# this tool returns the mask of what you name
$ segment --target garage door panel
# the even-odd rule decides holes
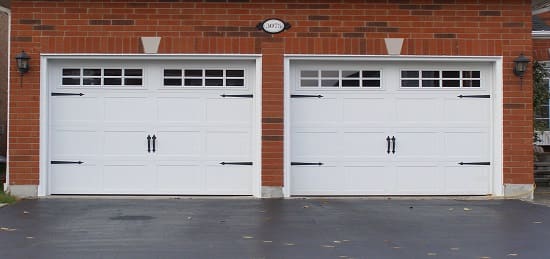
[[[127,97],[120,97],[118,98],[110,97],[104,99],[104,117],[107,122],[129,122],[142,121],[146,118],[153,118],[153,113],[148,98],[144,97],[137,97],[133,98]]]
[[[145,155],[147,150],[147,135],[148,135],[146,131],[128,131],[108,131],[104,132],[104,141],[103,146],[104,148],[103,153],[106,155],[117,155],[121,156],[140,155]]]
[[[152,192],[150,187],[154,181],[154,172],[151,168],[144,164],[143,165],[132,163],[127,164],[119,164],[115,165],[109,164],[105,165],[103,169],[103,192],[114,194],[146,194]]]
[[[441,168],[434,165],[400,165],[396,167],[396,192],[405,195],[409,195],[440,194],[444,192],[444,187],[442,184],[444,181],[444,175]]]
[[[156,142],[157,155],[170,155],[175,156],[194,157],[198,157],[201,155],[202,149],[203,136],[201,131],[188,129],[190,130],[180,130],[162,131],[158,131]]]
[[[251,149],[251,144],[250,131],[242,130],[244,131],[212,131],[206,132],[206,140],[205,149],[206,155],[210,158],[216,157],[229,159],[232,158],[250,158],[252,150]]]
[[[427,122],[438,122],[443,120],[441,108],[441,103],[438,99],[434,98],[397,98],[396,100],[397,120],[401,122],[412,122],[416,123]]]
[[[179,194],[183,193],[192,194],[197,194],[204,193],[204,188],[206,179],[204,171],[200,164],[187,164],[181,165],[174,164],[170,165],[159,165],[157,168],[157,192],[165,194]]]
[[[291,147],[293,151],[294,156],[299,157],[334,157],[340,154],[340,149],[341,143],[337,132],[333,131],[320,132],[316,131],[301,131],[293,133],[293,138],[291,143]]]
[[[158,120],[163,123],[168,122],[200,122],[205,120],[205,107],[204,103],[203,98],[197,97],[184,97],[172,98],[162,97],[157,99],[157,105],[158,109],[157,112]]]
[[[291,117],[291,121],[297,125],[311,123],[328,122],[341,121],[341,109],[338,104],[339,104],[338,100],[334,98],[295,98],[291,100],[291,109],[295,111],[301,111],[297,113],[292,113]]]
[[[395,140],[396,145],[395,152],[396,157],[404,159],[437,159],[440,155],[441,151],[439,143],[441,143],[441,135],[436,131],[431,131],[428,129],[419,129],[415,131],[403,131],[395,132]]]
[[[95,164],[85,163],[80,165],[74,164],[59,164],[51,165],[50,169],[52,173],[50,177],[50,182],[55,184],[50,185],[52,195],[53,194],[89,194],[100,193],[99,189],[101,186],[101,172],[102,168]]]
[[[221,165],[212,165],[206,166],[206,187],[208,193],[223,195],[249,195],[252,191],[252,166],[228,165]]]
[[[51,102],[50,114],[54,115],[51,121],[52,124],[63,124],[70,123],[72,124],[85,122],[86,123],[97,123],[97,121],[102,119],[101,113],[99,109],[100,107],[100,103],[98,99],[94,97],[91,98],[87,97],[80,97],[62,96],[64,97],[53,98]],[[74,108],[78,106],[78,110]]]
[[[482,123],[486,125],[491,122],[490,116],[490,112],[489,107],[490,103],[490,99],[472,99],[464,98],[462,99],[456,98],[452,99],[445,99],[444,113],[445,111],[444,118],[448,121],[454,123]]]
[[[334,166],[293,166],[292,169],[291,179],[292,185],[292,193],[298,195],[317,195],[332,194],[341,192],[342,186],[345,186],[346,180],[341,169]]]
[[[242,124],[243,123],[248,124],[251,122],[250,117],[250,112],[252,100],[251,98],[234,98],[228,97],[226,98],[210,98],[207,100],[206,117],[207,121],[214,123],[221,122],[238,123]]]
[[[97,131],[77,130],[55,130],[52,134],[51,149],[56,151],[55,156],[66,156],[78,158],[82,156],[91,155],[95,155],[99,153],[100,149],[100,139]]]
[[[470,130],[465,130],[463,131],[453,132],[449,132],[444,134],[445,141],[444,150],[444,154],[448,157],[459,158],[463,159],[476,158],[488,159],[486,160],[488,161],[490,133],[486,131],[478,132]]]
[[[340,145],[346,147],[341,150],[340,156],[350,158],[352,157],[360,159],[387,157],[387,142],[386,138],[388,135],[383,131],[377,131],[343,130],[342,139]]]
[[[472,166],[464,165],[462,166],[451,166],[444,168],[445,178],[445,186],[448,194],[460,195],[473,194],[481,195],[490,194],[490,184],[487,180],[490,175],[490,166]]]
[[[343,98],[343,122],[360,122],[372,124],[377,123],[382,123],[394,120],[395,116],[392,102],[391,102],[384,98]]]
[[[395,177],[395,175],[392,168],[384,166],[367,165],[361,166],[346,166],[342,169],[345,172],[346,184],[345,192],[357,195],[380,195],[389,193],[393,188]]]

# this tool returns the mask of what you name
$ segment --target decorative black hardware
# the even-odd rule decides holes
[[[219,96],[226,98],[227,97],[246,98],[253,98],[253,95],[251,94],[223,94]]]
[[[396,150],[396,139],[393,135],[391,139],[392,141],[392,153],[395,154]]]
[[[490,98],[490,95],[460,95],[456,97],[463,98]]]
[[[320,162],[318,162],[315,163],[314,161],[313,163],[309,162],[291,162],[291,165],[315,165],[320,166],[324,164]]]
[[[390,152],[390,138],[388,135],[386,139],[387,143],[387,154],[391,153]]]
[[[321,98],[324,96],[320,95],[303,95],[297,94],[293,94],[289,96],[292,98]]]
[[[460,162],[457,164],[462,165],[490,165],[490,162]]]
[[[253,165],[253,162],[222,162],[219,164],[224,165]]]
[[[52,91],[51,96],[82,96],[85,94],[81,93],[61,93],[53,92]]]
[[[51,161],[51,164],[82,164],[85,162],[79,161]]]
[[[156,152],[156,141],[157,137],[154,135],[153,134],[152,139],[153,145],[152,152]]]
[[[151,151],[151,136],[149,135],[147,135],[147,152],[150,153]]]

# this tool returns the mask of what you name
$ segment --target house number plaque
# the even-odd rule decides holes
[[[269,18],[271,19],[267,19],[262,22],[260,22],[257,26],[258,29],[271,34],[275,34],[280,33],[286,30],[290,29],[291,25],[289,23],[279,19],[275,18]]]

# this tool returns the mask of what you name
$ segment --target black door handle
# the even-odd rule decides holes
[[[156,152],[156,141],[157,137],[154,135],[152,136],[153,144],[152,152]]]
[[[147,135],[147,152],[150,153],[151,151],[151,136],[149,135]]]
[[[391,139],[392,141],[392,153],[395,154],[396,150],[396,139],[393,135]]]
[[[387,143],[387,154],[391,153],[390,152],[390,138],[388,135],[386,139]]]

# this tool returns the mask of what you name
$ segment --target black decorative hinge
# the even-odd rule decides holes
[[[253,162],[222,162],[219,164],[224,165],[253,165]]]
[[[51,164],[82,164],[85,162],[79,161],[51,161]]]
[[[320,162],[319,162],[291,162],[291,165],[315,165],[320,166],[324,164]]]
[[[253,95],[251,94],[223,94],[219,96],[226,98],[227,97],[246,98],[253,98]]]
[[[457,164],[462,165],[490,165],[490,162],[460,162]]]
[[[460,95],[456,97],[463,98],[490,98],[490,95]]]
[[[324,96],[322,95],[306,95],[294,94],[289,96],[292,98],[321,98]]]
[[[63,93],[53,92],[52,91],[51,96],[82,96],[85,94],[81,93]]]

